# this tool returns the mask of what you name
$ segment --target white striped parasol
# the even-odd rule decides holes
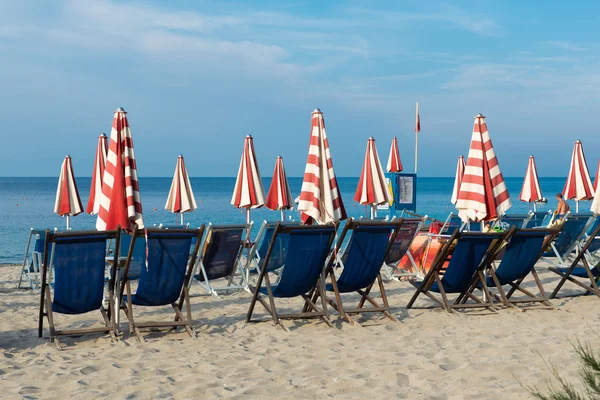
[[[600,172],[600,159],[598,162],[598,166],[597,168],[595,177],[593,185],[594,193],[597,189],[599,180]]]
[[[301,221],[308,224],[315,222],[322,224],[343,220],[347,218],[334,170],[332,162],[322,113],[318,108],[312,112],[311,125],[311,132],[308,157],[305,170],[298,208],[301,213]]]
[[[179,154],[174,175],[165,207],[165,209],[173,213],[180,213],[180,221],[183,226],[184,222],[184,213],[193,211],[197,209],[197,205],[189,179],[183,156]]]
[[[256,158],[252,136],[247,135],[245,139],[244,147],[242,155],[232,198],[231,204],[238,208],[246,208],[246,222],[250,224],[250,209],[255,208],[259,208],[263,206],[265,202],[264,190],[260,173]]]
[[[486,221],[493,220],[505,213],[512,205],[508,191],[498,163],[483,114],[478,114],[475,119],[470,148],[467,160],[465,171],[458,196],[456,206],[462,221]]]
[[[125,110],[121,107],[115,110],[111,132],[109,148],[102,185],[102,192],[96,227],[100,231],[115,229],[119,226],[126,231],[132,231],[136,228],[144,228],[144,224],[137,175],[137,169],[131,133]]]
[[[272,210],[279,210],[281,213],[281,220],[284,221],[285,219],[284,211],[293,208],[293,202],[284,166],[283,158],[278,155],[276,162],[273,176],[265,204],[266,207]]]
[[[368,139],[365,157],[358,185],[355,193],[354,200],[358,202],[362,205],[371,205],[371,219],[376,218],[376,206],[380,204],[384,204],[389,202],[388,188],[383,169],[380,162],[375,143],[375,139],[371,137]]]
[[[451,204],[456,204],[458,197],[465,170],[465,163],[464,156],[460,155],[458,159],[455,178],[451,200]]]
[[[565,199],[576,201],[576,212],[578,212],[579,201],[591,199],[594,196],[593,187],[589,173],[581,141],[577,140],[574,145],[569,173],[563,190],[563,195]]]
[[[83,208],[78,191],[72,167],[71,157],[67,155],[62,163],[61,170],[58,182],[54,211],[58,215],[66,217],[66,228],[70,230],[70,217],[75,216],[83,212]]]
[[[89,214],[96,214],[99,212],[100,204],[100,199],[102,191],[102,181],[106,163],[107,151],[107,136],[103,133],[99,136],[93,170],[89,198],[86,211]]]
[[[535,202],[543,199],[543,197],[538,177],[537,169],[534,156],[531,155],[529,158],[528,165],[521,192],[519,198],[522,201],[534,204],[534,211],[535,209]]]
[[[389,156],[386,169],[387,169],[387,172],[398,173],[402,171],[403,167],[401,162],[397,139],[396,137],[393,137]]]

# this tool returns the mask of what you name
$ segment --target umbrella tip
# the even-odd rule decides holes
[[[106,138],[106,134],[104,133],[102,133],[98,136],[101,138]]]
[[[179,154],[178,157],[179,158],[183,158],[183,155]]]
[[[248,134],[247,136],[246,134],[246,138],[252,139],[253,138],[252,135]]]
[[[474,117],[477,118],[485,118],[485,116],[483,114],[479,113]]]
[[[321,110],[319,108],[315,108],[312,113],[321,113]]]
[[[369,137],[368,141],[369,140],[370,141],[374,141],[375,139],[373,137]]]
[[[126,112],[123,107],[118,107],[115,111],[115,113],[119,112],[120,113],[126,113]]]
[[[277,159],[282,159],[283,158],[280,154],[279,156],[278,154]]]

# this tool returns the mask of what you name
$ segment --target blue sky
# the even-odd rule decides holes
[[[529,154],[535,154],[540,176],[566,176],[574,140],[582,139],[591,174],[595,173],[600,147],[596,116],[600,105],[599,30],[597,23],[600,5],[591,1],[575,5],[562,1],[529,2],[515,1],[430,1],[372,2],[261,1],[247,2],[70,0],[46,2],[0,0],[0,122],[5,138],[0,165],[0,176],[57,176],[63,157],[70,153],[77,176],[91,174],[97,134],[110,131],[113,109],[122,105],[129,113],[140,176],[172,176],[178,154],[183,154],[191,176],[235,176],[245,135],[253,134],[262,175],[271,176],[276,156],[283,155],[289,176],[302,176],[307,152],[311,111],[317,106],[324,112],[334,165],[339,176],[359,176],[368,136],[375,136],[382,163],[386,162],[392,136],[398,136],[401,156],[407,172],[412,172],[414,140],[414,105],[421,102],[420,173],[424,176],[453,176],[458,154],[467,154],[474,116],[480,112],[487,116],[488,127],[505,176],[523,176]]]

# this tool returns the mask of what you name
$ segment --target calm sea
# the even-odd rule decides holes
[[[57,178],[0,178],[0,263],[22,262],[29,230],[31,228],[65,228],[65,219],[52,213],[56,191]],[[245,221],[244,213],[230,205],[235,178],[190,178],[198,204],[198,210],[186,215],[186,221],[195,226],[205,223],[241,223]],[[454,208],[450,201],[453,183],[453,178],[419,178],[417,185],[417,212],[441,219],[445,218]],[[166,200],[171,182],[171,178],[140,178],[140,188],[146,226],[163,223],[172,224],[177,223],[176,216],[164,210]],[[356,218],[367,215],[365,208],[352,201],[358,178],[338,178],[348,215]],[[526,212],[528,208],[527,204],[517,201],[523,178],[506,178],[507,185],[513,200],[512,213]],[[541,184],[544,195],[550,199],[550,206],[554,206],[554,194],[562,190],[565,178],[541,178]],[[81,214],[71,219],[72,229],[94,229],[96,216]],[[262,208],[252,211],[252,219],[257,225],[264,220],[277,220],[279,213]],[[84,207],[87,203],[91,178],[78,178],[77,182]],[[289,183],[294,197],[299,194],[302,178],[290,178]],[[269,189],[270,179],[264,179],[265,192]],[[288,212],[298,220],[296,211]],[[582,209],[590,208],[587,201]]]

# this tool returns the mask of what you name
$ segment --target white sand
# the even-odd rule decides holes
[[[285,322],[292,332],[287,333],[268,322],[247,325],[243,323],[251,295],[243,292],[218,299],[202,294],[200,287],[194,286],[193,311],[198,339],[191,339],[184,333],[149,334],[144,345],[126,332],[122,341],[112,344],[107,336],[96,335],[62,340],[67,348],[59,352],[46,338],[39,340],[37,333],[39,294],[32,291],[15,289],[18,267],[1,267],[0,275],[0,398],[145,398],[217,398],[249,397],[304,398],[341,397],[351,399],[375,398],[440,399],[515,399],[532,397],[520,384],[546,389],[553,376],[544,362],[557,365],[565,378],[577,381],[578,359],[571,345],[579,339],[597,341],[600,324],[597,311],[600,300],[593,295],[553,301],[560,310],[533,310],[522,313],[512,310],[502,310],[496,314],[481,312],[458,316],[431,310],[407,310],[405,306],[414,290],[409,284],[395,282],[387,284],[390,303],[399,323],[374,315],[361,318],[364,328],[354,327],[333,316],[336,326],[332,330],[320,322]],[[75,326],[88,326],[99,320],[99,312],[77,317],[57,316],[57,325],[76,321]],[[542,278],[548,291],[559,281],[553,274],[543,272]],[[170,318],[166,308],[139,314],[146,315],[163,313],[164,318]],[[418,304],[429,304],[424,298]],[[256,309],[264,315],[261,305]]]

